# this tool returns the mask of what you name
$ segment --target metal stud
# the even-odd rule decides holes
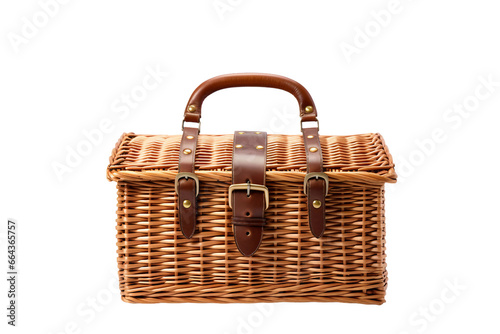
[[[315,137],[312,135],[308,135],[307,138],[310,139]]]
[[[185,153],[186,155],[191,153],[193,151],[190,149],[184,149],[183,151],[184,155]]]
[[[194,139],[194,136],[190,135],[186,136],[187,139]]]
[[[258,131],[256,132],[255,133],[255,134],[259,134],[262,133]]]
[[[308,150],[311,152],[317,152],[318,150],[318,148],[314,147],[312,147]]]
[[[188,108],[188,112],[195,112],[197,108],[196,107],[195,105],[190,105]]]
[[[322,202],[318,200],[314,200],[312,204],[314,208],[320,208],[322,203],[320,203]]]
[[[255,149],[261,149],[265,148],[261,145],[259,145],[255,147],[257,148]]]
[[[307,113],[311,113],[313,112],[313,108],[312,106],[308,106],[304,108],[306,114]]]
[[[184,200],[183,203],[183,207],[186,208],[190,208],[191,206],[191,201],[188,200]]]
[[[240,134],[244,134],[244,132],[237,132]]]
[[[237,148],[241,148],[244,146],[240,144],[238,144],[234,146]]]

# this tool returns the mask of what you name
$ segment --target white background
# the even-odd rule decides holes
[[[20,224],[18,328],[6,326],[7,283],[0,280],[1,333],[368,333],[498,333],[499,225],[498,134],[500,98],[500,23],[498,2],[482,0],[458,1],[402,0],[394,6],[388,0],[362,1],[268,1],[258,0],[152,1],[70,1],[55,8],[52,0],[3,1],[0,7],[1,50],[0,73],[1,195],[0,267],[6,273],[6,218],[16,218]],[[179,134],[183,110],[194,87],[212,76],[233,72],[268,72],[288,76],[304,84],[317,104],[322,134],[382,133],[396,161],[400,183],[387,187],[387,255],[389,278],[386,305],[374,306],[334,303],[288,303],[268,305],[261,311],[256,305],[176,304],[138,305],[122,303],[116,289],[115,186],[104,177],[109,155],[121,133]],[[286,92],[254,88],[226,90],[206,99],[201,133],[227,133],[247,129],[292,134],[300,134],[296,101]],[[122,95],[140,91],[149,68],[169,73],[133,107],[123,109]],[[68,167],[65,159],[78,147],[87,149],[85,156]],[[59,178],[53,167],[62,164],[69,168]],[[50,3],[51,17],[43,13],[43,3]],[[96,132],[102,122],[108,123],[107,133]],[[85,132],[96,135],[90,148]],[[348,56],[342,50],[348,48],[357,52]],[[486,88],[484,79],[497,83]],[[464,108],[463,116],[452,109]]]

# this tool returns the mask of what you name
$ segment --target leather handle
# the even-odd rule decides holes
[[[322,150],[319,135],[319,127],[304,128],[302,122],[314,121],[318,123],[316,109],[313,101],[307,90],[297,82],[285,77],[271,74],[244,73],[242,74],[231,74],[215,77],[206,81],[196,88],[189,100],[184,116],[184,122],[191,122],[198,123],[198,127],[183,126],[183,134],[180,145],[179,160],[179,172],[176,187],[178,191],[178,205],[179,219],[182,232],[186,238],[191,238],[195,231],[197,218],[197,197],[198,189],[197,178],[194,172],[195,155],[199,130],[202,103],[207,96],[219,90],[234,87],[266,87],[284,90],[294,95],[300,105],[301,127],[303,136],[308,176],[305,177],[304,188],[306,192],[310,228],[313,235],[318,238],[322,236],[326,228],[325,211],[325,197],[327,192],[328,178],[323,172],[323,165]],[[251,224],[245,220],[244,225],[260,225],[264,223],[259,216],[258,221],[252,220]],[[241,225],[243,220],[238,218],[232,222]],[[241,253],[247,254],[252,253],[247,249]]]
[[[184,115],[184,122],[200,122],[202,105],[206,97],[215,92],[223,89],[237,87],[263,87],[279,89],[289,92],[296,98],[299,104],[301,121],[317,121],[317,112],[311,96],[307,90],[299,83],[286,77],[272,74],[250,73],[241,73],[237,74],[228,74],[215,77],[204,82],[195,89],[188,102]]]

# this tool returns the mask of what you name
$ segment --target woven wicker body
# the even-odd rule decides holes
[[[283,301],[350,302],[381,305],[384,301],[387,280],[385,254],[384,183],[397,181],[391,157],[380,134],[371,134],[348,136],[320,136],[324,170],[330,180],[326,204],[326,232],[318,239],[312,236],[308,224],[306,200],[303,190],[306,162],[302,136],[268,135],[266,185],[269,189],[270,205],[266,212],[266,224],[262,243],[256,254],[250,257],[242,256],[234,243],[231,220],[232,212],[228,205],[228,188],[231,184],[232,148],[233,135],[199,135],[195,171],[200,181],[200,193],[198,199],[197,231],[193,238],[187,240],[180,231],[174,182],[178,165],[180,136],[146,136],[131,134],[123,135],[113,152],[108,169],[108,180],[117,181],[118,195],[117,227],[118,263],[121,293],[123,301],[139,303],[178,302],[279,302]]]

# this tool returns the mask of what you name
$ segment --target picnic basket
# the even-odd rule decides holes
[[[380,304],[384,302],[387,283],[385,245],[384,184],[397,182],[394,163],[382,136],[376,133],[344,136],[319,135],[317,111],[311,96],[303,86],[293,80],[276,75],[248,73],[224,75],[207,80],[194,91],[184,112],[183,131],[181,135],[146,135],[124,133],[112,151],[106,177],[117,182],[118,197],[117,212],[117,234],[119,281],[122,299],[130,303],[189,302],[197,303],[310,302],[351,302],[367,304]],[[233,134],[213,135],[199,134],[202,102],[207,96],[221,89],[244,86],[270,87],[288,91],[298,99],[300,112],[302,135],[282,135],[244,129]]]

